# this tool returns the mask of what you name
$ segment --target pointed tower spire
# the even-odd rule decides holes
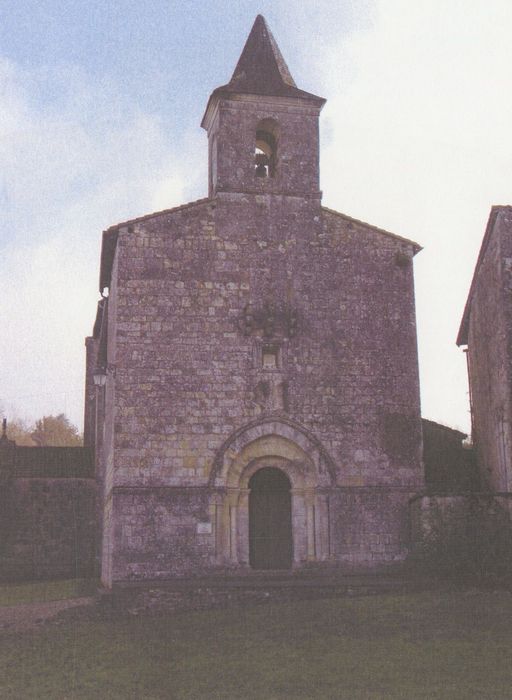
[[[215,89],[211,97],[230,94],[249,94],[281,97],[294,97],[313,101],[320,106],[325,103],[325,99],[297,88],[286,63],[263,15],[257,15],[252,28],[229,83]]]
[[[260,193],[311,197],[320,202],[318,157],[319,153],[318,122],[324,99],[300,89],[296,86],[284,59],[263,17],[258,14],[251,30],[229,83],[214,90],[209,99],[201,126],[208,132],[209,148],[209,192],[211,197],[221,193]]]
[[[287,88],[297,88],[276,42],[263,16],[258,14],[254,23],[231,79],[228,85],[231,89],[239,91],[260,94],[275,94],[283,91],[287,92]]]

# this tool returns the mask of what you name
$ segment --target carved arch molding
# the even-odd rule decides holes
[[[210,477],[210,486],[224,487],[224,494],[217,493],[214,504],[216,549],[219,563],[242,566],[249,566],[249,480],[261,467],[272,466],[283,471],[289,478],[291,485],[292,513],[293,567],[309,561],[326,560],[330,558],[329,489],[335,482],[334,463],[318,439],[301,426],[287,419],[279,418],[260,421],[245,426],[228,438],[217,453]]]

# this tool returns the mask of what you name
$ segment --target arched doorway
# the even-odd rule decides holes
[[[292,530],[290,481],[284,472],[274,467],[263,467],[253,474],[249,481],[249,561],[251,566],[256,569],[290,569],[292,562]]]

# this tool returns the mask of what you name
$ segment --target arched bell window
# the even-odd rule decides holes
[[[257,126],[256,132],[254,164],[256,176],[261,178],[274,177],[277,163],[277,123],[272,119],[263,119]]]

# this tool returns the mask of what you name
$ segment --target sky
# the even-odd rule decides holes
[[[508,0],[322,0],[311,2],[229,0],[161,0],[102,2],[95,0],[0,0],[0,408],[8,418],[32,419],[64,411],[80,429],[83,421],[84,337],[91,334],[97,300],[101,232],[114,223],[207,196],[207,140],[199,125],[210,91],[229,80],[256,15],[264,14],[299,87],[328,99],[321,118],[321,183],[324,205],[418,242],[424,248],[415,259],[416,293],[422,412],[425,417],[469,432],[470,424],[465,356],[454,344],[491,205],[512,203],[512,3]]]

